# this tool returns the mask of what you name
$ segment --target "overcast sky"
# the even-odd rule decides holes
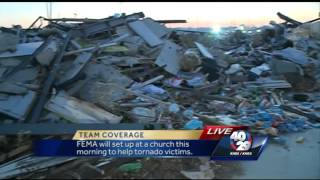
[[[302,22],[310,20],[318,17],[320,10],[320,2],[296,2],[292,3],[288,2],[258,2],[254,3],[248,2],[235,3],[231,2],[222,3],[208,2],[188,2],[184,3],[170,2],[110,2],[92,2],[88,3],[82,2],[52,2],[53,18],[71,17],[84,18],[103,18],[114,14],[123,12],[128,14],[142,11],[146,16],[157,20],[164,19],[185,19],[190,23],[186,24],[179,24],[179,26],[204,27],[236,25],[244,24],[249,25],[259,25],[268,24],[270,20],[281,21],[275,13],[280,12]],[[38,16],[42,16],[47,17],[46,2],[0,2],[0,26],[10,27],[14,24],[19,24],[25,27],[29,26]]]

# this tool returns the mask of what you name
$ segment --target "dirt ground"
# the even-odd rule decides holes
[[[260,157],[257,161],[244,161],[240,162],[241,168],[241,173],[234,173],[232,178],[238,179],[242,178],[247,179],[259,179],[261,178],[268,179],[320,179],[320,129],[311,129],[304,132],[292,133],[284,135],[283,136],[286,140],[286,145],[281,145],[271,141],[270,140]],[[296,140],[300,137],[304,137],[303,143],[297,143]],[[231,170],[233,165],[232,164],[230,168]],[[229,178],[227,177],[221,177],[224,178]]]

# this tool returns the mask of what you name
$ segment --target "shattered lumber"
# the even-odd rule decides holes
[[[113,46],[118,44],[116,43],[107,43],[105,44],[99,45],[95,47],[92,47],[80,49],[72,51],[66,52],[65,51],[64,56],[72,55],[75,54],[83,52],[97,50],[103,48]]]
[[[117,116],[98,107],[93,104],[71,97],[61,92],[59,94],[51,98],[47,104],[46,107],[47,110],[54,112],[58,114],[64,118],[72,122],[77,123],[106,123],[115,124],[120,123],[120,122],[122,118],[121,116]]]
[[[283,19],[283,20],[292,24],[293,24],[294,28],[295,27],[302,25],[302,23],[291,18],[279,12],[277,14],[279,18]]]
[[[119,86],[119,85],[112,83],[100,83],[99,81],[99,84],[105,84],[114,86],[129,93],[129,94],[133,94],[142,98],[147,99],[153,102],[158,103],[162,105],[167,105],[171,104],[169,102],[165,102],[155,98],[151,97],[135,91],[129,89],[125,89],[125,88]]]
[[[291,105],[281,105],[281,107],[285,110],[299,115],[304,116],[312,120],[319,121],[320,123],[320,116],[314,113],[310,112],[306,112],[299,109],[295,107],[289,106]]]
[[[43,88],[41,92],[40,97],[37,103],[34,107],[30,121],[30,122],[34,122],[38,121],[45,103],[48,98],[48,95],[51,89],[56,77],[58,71],[60,66],[60,62],[62,61],[63,55],[71,38],[70,34],[68,34],[64,41],[64,43],[62,47],[59,52],[54,61],[53,68],[49,73],[44,83]]]
[[[79,54],[70,67],[64,74],[65,75],[61,77],[63,78],[58,79],[55,83],[56,86],[60,86],[64,84],[68,83],[74,79],[85,66],[88,63],[92,56],[92,55],[93,54],[84,52],[80,54]]]
[[[292,87],[291,84],[284,80],[265,80],[267,81],[262,80],[261,81],[249,82],[244,82],[244,85],[248,87],[257,87],[272,88],[270,89],[277,88],[290,88]]]
[[[6,114],[17,119],[21,121],[25,121],[30,111],[32,111],[32,108],[36,99],[36,92],[29,90],[26,94],[22,95],[17,95],[9,96],[9,97],[5,99],[0,101],[0,112],[4,114]]]
[[[14,160],[10,162],[0,165],[0,177],[1,179],[12,178],[25,173],[32,172],[46,168],[64,163],[76,159],[76,157],[68,157],[70,158],[62,157],[32,157],[31,154],[18,159],[19,160]]]
[[[170,23],[186,23],[186,20],[157,20],[147,17],[142,13],[135,13],[130,15],[120,14],[101,19],[73,18],[49,19],[41,16],[26,30],[18,26],[10,28],[0,28],[0,135],[0,162],[5,162],[0,167],[0,178],[34,178],[38,179],[54,177],[92,178],[97,175],[104,178],[115,178],[115,167],[134,160],[126,161],[108,158],[96,161],[92,159],[81,159],[68,163],[65,158],[58,162],[54,159],[25,156],[31,151],[31,142],[36,134],[47,139],[55,137],[67,139],[78,130],[88,129],[95,130],[107,129],[112,130],[173,129],[200,129],[209,124],[228,125],[245,125],[257,133],[269,133],[268,129],[274,129],[279,137],[284,132],[302,131],[311,127],[319,127],[320,123],[309,123],[319,120],[319,97],[313,96],[287,97],[288,93],[296,90],[317,93],[320,87],[319,60],[319,18],[303,23],[311,23],[304,26],[299,22],[280,13],[277,15],[287,22],[280,24],[270,22],[271,26],[251,27],[243,26],[243,32],[237,27],[223,27],[217,37],[211,28],[169,28],[164,25]],[[148,172],[158,168],[157,163],[152,170],[143,161],[139,161]],[[34,27],[41,20],[49,21],[46,26],[40,22],[40,26]],[[152,172],[140,176],[153,178]],[[187,171],[182,171],[185,176],[189,176]],[[297,101],[293,106],[289,101]],[[147,160],[154,165],[154,160]],[[4,137],[14,135],[19,137]],[[122,113],[125,118],[122,122]]]
[[[163,41],[154,33],[152,31],[143,21],[135,21],[128,23],[128,26],[136,33],[140,36],[147,42],[149,46],[154,47],[159,45],[163,43]]]
[[[169,23],[187,23],[187,21],[185,20],[156,20],[156,22],[161,23],[166,23],[164,24]]]
[[[100,21],[92,23],[85,23],[80,26],[82,30],[82,31],[86,37],[92,36],[99,33],[111,31],[114,27],[122,25],[126,23],[128,19],[137,19],[145,17],[143,16],[145,15],[141,12],[137,13],[136,13],[125,16],[122,16],[118,18],[110,18],[104,19]]]
[[[73,135],[78,130],[88,129],[93,130],[101,130],[101,123],[83,123],[79,124],[65,123],[16,123],[12,124],[0,124],[0,135],[15,135],[19,134],[30,135]],[[142,130],[146,129],[145,124],[133,123],[121,123],[117,124],[103,124],[104,128],[110,130]],[[161,129],[161,127],[166,127],[166,124],[150,123],[151,126],[155,129]]]
[[[160,75],[156,77],[151,79],[139,84],[138,85],[131,88],[131,90],[135,90],[143,87],[153,83],[160,80],[164,78],[164,76],[162,75]]]
[[[51,21],[55,21],[70,22],[81,22],[90,23],[99,21],[103,21],[105,19],[100,19],[84,18],[54,18],[50,19],[46,18],[45,20]],[[166,23],[164,24],[171,23],[187,23],[187,21],[185,20],[155,20],[156,22],[161,23]]]

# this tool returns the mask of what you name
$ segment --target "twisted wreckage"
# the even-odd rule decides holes
[[[155,173],[168,167],[173,177],[204,178],[214,178],[215,163],[201,162],[191,163],[187,166],[185,160],[172,160],[173,167],[164,163],[159,159],[119,159],[47,158],[33,157],[31,153],[31,140],[41,137],[50,138],[56,137],[67,138],[78,129],[99,129],[103,128],[116,129],[200,129],[207,124],[231,125],[238,124],[251,126],[253,133],[269,134],[276,140],[284,133],[319,127],[320,110],[320,25],[319,18],[305,23],[299,22],[280,13],[277,15],[286,22],[279,24],[271,20],[270,25],[257,28],[227,28],[218,34],[196,29],[166,28],[165,23],[185,23],[185,20],[152,20],[140,12],[129,15],[124,14],[101,19],[76,19],[72,18],[50,19],[40,17],[26,30],[17,25],[10,28],[1,27],[0,40],[0,133],[0,178],[25,177],[33,178],[58,177],[88,178],[95,177],[122,177],[134,170],[134,177],[158,177],[170,176],[170,173]],[[42,21],[49,23],[43,28]],[[40,20],[41,26],[34,27]],[[194,171],[196,165],[200,171]]]

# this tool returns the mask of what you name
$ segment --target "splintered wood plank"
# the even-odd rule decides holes
[[[72,122],[77,123],[106,123],[115,124],[120,122],[122,118],[121,116],[118,116],[104,110],[100,108],[95,105],[78,99],[67,95],[64,93],[59,93],[59,94],[51,98],[47,104],[46,105],[46,109],[55,113]]]

